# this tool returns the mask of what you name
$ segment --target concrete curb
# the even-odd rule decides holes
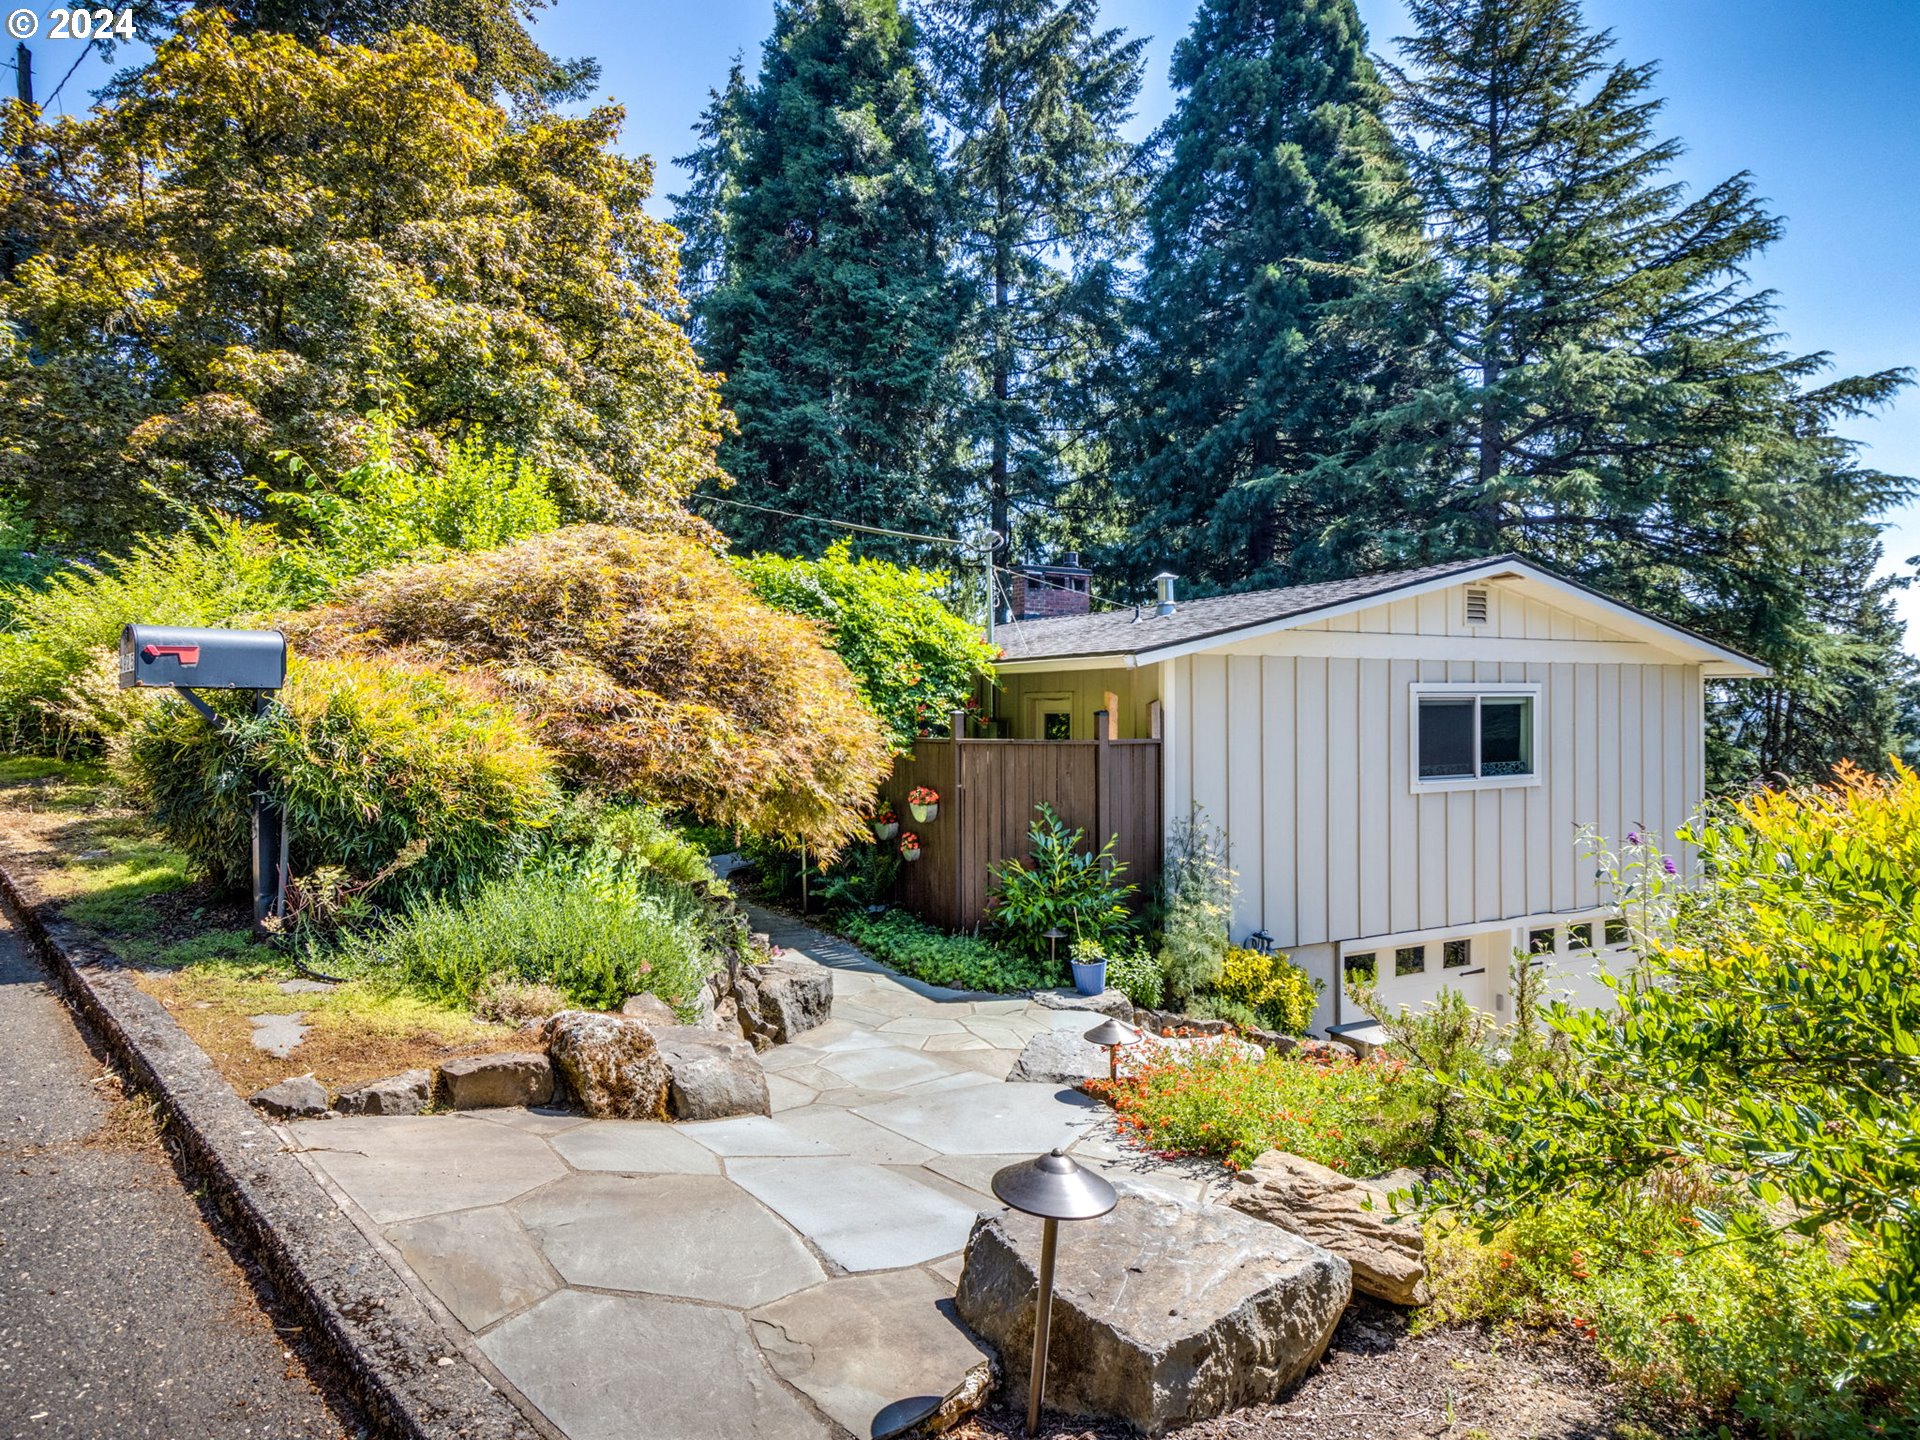
[[[140,989],[117,956],[59,917],[39,887],[34,862],[0,840],[0,899],[108,1047],[161,1105],[187,1161],[256,1260],[300,1313],[309,1335],[344,1378],[370,1419],[390,1436],[413,1440],[540,1440],[540,1433],[514,1403],[490,1384],[402,1280],[260,1116],[233,1091],[208,1058],[157,1001]]]

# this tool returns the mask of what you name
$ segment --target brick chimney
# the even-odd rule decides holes
[[[1065,552],[1055,564],[1029,564],[1016,567],[1010,583],[1014,620],[1023,620],[1086,614],[1090,611],[1090,585],[1092,572],[1081,565],[1079,552]]]

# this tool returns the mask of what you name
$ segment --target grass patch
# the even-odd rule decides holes
[[[1255,1060],[1231,1041],[1201,1042],[1182,1054],[1148,1046],[1123,1055],[1119,1082],[1095,1082],[1087,1088],[1115,1106],[1121,1128],[1144,1147],[1163,1153],[1217,1156],[1230,1168],[1245,1168],[1269,1148],[1288,1151],[1353,1175],[1376,1174],[1422,1158],[1392,1142],[1399,1131],[1383,1130],[1378,1121],[1403,1073],[1392,1063],[1271,1055]]]

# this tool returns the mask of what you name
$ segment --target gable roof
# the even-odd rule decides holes
[[[1286,622],[1304,621],[1328,611],[1384,603],[1406,590],[1422,591],[1475,578],[1511,577],[1541,581],[1660,631],[1708,660],[1727,664],[1726,673],[1755,676],[1768,674],[1766,667],[1746,655],[1512,554],[1501,555],[1332,581],[1178,601],[1173,615],[1159,616],[1150,604],[1139,608],[1014,622],[995,627],[994,640],[1004,650],[1004,663],[1112,658],[1126,664],[1149,663],[1243,637],[1246,631],[1289,628]]]

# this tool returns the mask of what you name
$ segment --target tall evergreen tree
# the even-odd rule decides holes
[[[1143,568],[1168,564],[1203,584],[1227,587],[1338,573],[1361,563],[1370,539],[1351,522],[1361,497],[1373,498],[1406,465],[1389,432],[1370,423],[1373,413],[1392,408],[1421,377],[1424,250],[1402,163],[1382,116],[1388,98],[1366,53],[1366,37],[1352,0],[1202,0],[1191,30],[1175,49],[1171,75],[1180,99],[1154,142],[1161,165],[1148,197],[1134,400],[1140,412],[1126,484],[1138,516],[1132,553]]]
[[[1097,0],[929,0],[922,10],[936,111],[946,136],[949,245],[968,298],[957,354],[962,380],[949,440],[958,485],[979,498],[1007,553],[1023,506],[1046,506],[1071,477],[1070,461],[1094,416],[1089,400],[1095,363],[1117,335],[1117,262],[1125,258],[1137,199],[1132,147],[1120,136],[1140,87],[1144,42],[1098,26]]]
[[[1895,371],[1808,390],[1826,357],[1789,355],[1779,348],[1772,295],[1749,286],[1743,268],[1781,232],[1742,172],[1693,197],[1669,175],[1682,146],[1653,130],[1662,102],[1651,93],[1653,67],[1612,62],[1613,36],[1585,27],[1576,0],[1411,0],[1416,33],[1401,43],[1407,63],[1391,75],[1446,287],[1436,310],[1446,374],[1406,409],[1441,426],[1428,482],[1410,510],[1410,553],[1430,557],[1516,549],[1702,624],[1735,643],[1762,646],[1800,626],[1799,556],[1829,551],[1900,484],[1836,460],[1829,419],[1882,402],[1907,380]]]
[[[730,498],[780,510],[909,530],[947,526],[946,506],[930,481],[932,420],[940,404],[955,310],[939,248],[937,174],[911,26],[895,0],[781,0],[755,85],[721,97],[697,165],[719,178],[724,262],[695,309],[702,355],[719,372],[739,429],[722,447],[721,464],[739,483]],[[726,528],[744,548],[819,554],[841,531],[748,509],[727,510]],[[693,235],[716,223],[710,211],[686,217]]]
[[[745,163],[749,93],[740,59],[735,56],[724,89],[709,92],[709,102],[694,129],[701,143],[691,152],[674,160],[690,174],[686,191],[668,197],[674,202],[674,221],[683,238],[681,250],[681,289],[695,308],[696,328],[699,303],[724,281],[727,273],[729,216]]]

